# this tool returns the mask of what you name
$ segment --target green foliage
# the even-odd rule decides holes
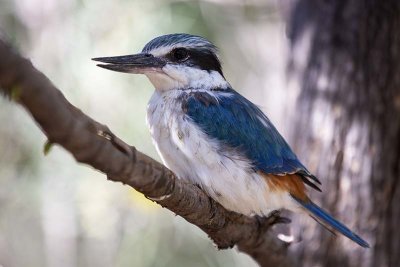
[[[10,96],[11,100],[17,102],[19,101],[21,94],[21,88],[18,86],[14,86],[11,91]]]
[[[46,157],[50,152],[50,151],[54,144],[48,140],[47,140],[44,145],[43,148],[43,153]]]

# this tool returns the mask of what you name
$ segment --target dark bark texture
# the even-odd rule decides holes
[[[315,233],[310,240],[294,251],[304,266],[400,266],[400,232],[397,227],[400,220],[400,18],[400,0],[334,1],[321,1],[301,0],[294,3],[289,18],[288,32],[292,54],[289,66],[289,75],[299,81],[299,95],[291,113],[294,121],[292,140],[297,152],[304,157],[307,164],[323,182],[323,194],[313,194],[314,199],[370,242],[372,248],[366,250],[353,247],[343,239],[332,237],[322,229]],[[310,230],[312,226],[305,226],[302,232]]]

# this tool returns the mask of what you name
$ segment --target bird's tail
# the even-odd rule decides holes
[[[334,218],[325,211],[309,200],[306,202],[294,197],[294,198],[306,211],[310,216],[329,230],[334,232],[338,232],[342,234],[358,244],[363,247],[368,248],[370,247],[368,243],[359,236],[353,232],[343,224]]]

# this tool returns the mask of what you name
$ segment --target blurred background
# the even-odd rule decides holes
[[[261,107],[304,163],[322,182],[323,193],[311,192],[312,199],[368,241],[372,248],[364,250],[342,236],[336,237],[305,216],[293,216],[290,233],[294,241],[289,249],[296,266],[400,266],[400,232],[398,228],[400,213],[400,78],[400,4],[399,0],[333,1],[289,0],[209,0],[205,1],[139,0],[0,0],[0,31],[16,47],[64,93],[70,102],[98,121],[109,126],[111,130],[129,144],[159,160],[145,124],[146,105],[154,89],[145,77],[112,72],[97,68],[91,58],[136,53],[150,40],[162,34],[183,32],[204,36],[220,47],[225,76],[235,89]],[[64,267],[75,266],[256,266],[251,258],[234,250],[218,251],[204,233],[189,223],[156,205],[128,187],[108,181],[104,175],[85,166],[77,164],[68,153],[55,145],[47,156],[42,152],[46,138],[23,109],[0,96],[0,265],[5,267],[28,266]]]
[[[114,133],[146,154],[160,160],[152,144],[145,120],[146,105],[154,89],[145,77],[115,73],[98,68],[90,58],[137,53],[152,38],[166,33],[184,32],[204,36],[220,47],[225,75],[234,88],[262,107],[282,133],[286,135],[284,102],[288,97],[284,80],[286,57],[285,29],[277,1],[170,1],[120,0],[116,1],[96,0],[1,0],[0,5],[0,29],[15,46],[65,94],[69,101],[95,119],[109,126]],[[5,267],[28,266],[70,267],[75,266],[256,266],[251,258],[234,250],[218,251],[204,233],[181,218],[145,199],[142,195],[123,185],[107,181],[104,175],[85,166],[76,164],[73,158],[56,145],[46,157],[43,153],[44,136],[23,108],[0,97],[0,264]]]

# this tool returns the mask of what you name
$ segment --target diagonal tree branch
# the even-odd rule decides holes
[[[221,249],[237,246],[239,250],[249,255],[262,266],[292,266],[287,254],[287,244],[277,239],[269,229],[275,223],[285,221],[277,215],[265,219],[251,218],[228,211],[209,197],[199,188],[176,178],[174,174],[160,163],[131,147],[115,136],[111,132],[106,126],[95,121],[68,102],[61,92],[40,72],[34,68],[30,61],[22,57],[5,42],[0,40],[0,91],[25,107],[46,135],[50,142],[59,144],[72,154],[78,162],[87,164],[105,173],[110,180],[123,183],[132,187],[141,192],[147,197],[201,228],[215,243]]]

